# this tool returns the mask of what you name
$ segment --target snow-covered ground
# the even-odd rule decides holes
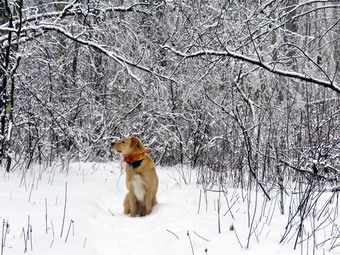
[[[72,163],[67,172],[61,172],[58,166],[45,169],[36,166],[35,171],[28,170],[24,176],[22,171],[17,170],[9,174],[0,171],[0,219],[2,226],[0,233],[2,244],[1,255],[23,254],[26,249],[27,254],[63,254],[102,255],[111,254],[158,254],[209,254],[213,255],[224,254],[285,254],[307,254],[307,250],[293,250],[294,240],[281,244],[279,242],[287,222],[287,216],[282,216],[275,207],[275,199],[265,208],[258,208],[258,211],[268,210],[263,215],[271,219],[263,219],[255,233],[251,235],[249,248],[246,249],[249,234],[248,221],[248,203],[242,200],[242,191],[229,188],[227,197],[231,211],[227,207],[225,202],[218,206],[218,201],[228,201],[217,192],[209,192],[206,197],[192,179],[191,184],[184,184],[178,168],[157,168],[159,179],[158,204],[149,216],[132,218],[123,214],[122,202],[126,192],[125,179],[121,163],[117,162],[108,164],[88,163]],[[339,247],[328,251],[328,247],[321,246],[314,254],[340,254]],[[221,213],[218,218],[218,207]],[[311,249],[308,254],[313,254]],[[254,193],[254,205],[256,198]]]

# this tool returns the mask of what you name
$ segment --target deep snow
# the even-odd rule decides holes
[[[1,255],[23,254],[27,248],[27,254],[64,254],[100,255],[111,254],[149,254],[210,254],[214,255],[225,254],[293,254],[307,254],[307,250],[293,250],[293,241],[283,244],[279,243],[287,218],[279,214],[279,210],[274,210],[275,200],[268,207],[268,217],[272,217],[268,225],[265,219],[258,229],[259,233],[252,235],[249,249],[245,249],[249,232],[248,225],[247,203],[242,202],[240,190],[228,189],[228,200],[233,210],[224,216],[228,209],[222,202],[220,218],[221,233],[218,233],[218,225],[217,202],[220,195],[216,192],[209,192],[206,198],[194,181],[195,174],[191,178],[191,184],[184,185],[179,168],[157,168],[159,179],[158,204],[149,216],[132,218],[123,214],[122,202],[126,192],[125,177],[121,162],[103,164],[95,163],[74,163],[70,165],[67,173],[58,166],[47,168],[36,166],[34,170],[27,170],[26,174],[18,170],[8,174],[1,170],[0,188],[0,220],[3,224],[1,231],[3,245]],[[320,247],[315,254],[340,254],[339,247],[328,252],[327,247]]]

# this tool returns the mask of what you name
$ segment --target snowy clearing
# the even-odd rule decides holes
[[[9,174],[1,172],[0,212],[2,243],[1,255],[18,254],[89,254],[93,255],[118,254],[259,254],[313,254],[312,244],[309,251],[303,246],[293,249],[295,240],[279,244],[287,221],[287,215],[280,215],[274,197],[267,208],[257,208],[258,212],[267,210],[267,218],[258,223],[257,233],[252,234],[248,249],[246,249],[249,234],[248,221],[248,203],[242,200],[242,191],[235,189],[228,189],[227,200],[231,209],[226,208],[226,203],[217,203],[225,198],[219,192],[208,192],[206,196],[195,183],[184,185],[179,170],[174,167],[170,168],[158,167],[159,184],[158,199],[159,203],[150,216],[132,218],[123,214],[123,199],[126,192],[125,179],[120,163],[105,164],[93,163],[75,163],[70,165],[68,173],[62,172],[58,166],[46,169],[36,167],[34,171],[28,170],[25,176],[21,170]],[[318,249],[314,250],[314,254],[340,254],[340,246],[330,250],[329,245],[320,245]],[[254,192],[254,199],[263,199],[263,194]],[[328,231],[322,231],[326,235]]]

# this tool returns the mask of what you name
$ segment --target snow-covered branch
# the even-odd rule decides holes
[[[260,60],[243,55],[229,50],[225,51],[205,50],[198,51],[191,53],[185,53],[175,49],[168,45],[162,47],[168,50],[177,55],[185,59],[211,55],[212,56],[230,57],[255,65],[259,66],[264,69],[272,73],[282,76],[293,78],[312,83],[320,85],[331,89],[335,91],[340,94],[340,88],[338,84],[335,84],[331,81],[327,81],[312,77],[310,75],[298,73],[293,71],[288,71],[280,69],[275,68],[272,64],[265,63]]]
[[[153,75],[159,78],[166,80],[170,80],[177,83],[175,80],[167,76],[157,73],[153,71],[149,68],[138,63],[134,63],[133,61],[128,59],[125,57],[106,49],[104,45],[100,45],[97,43],[87,40],[81,39],[81,36],[75,36],[70,33],[66,31],[62,28],[54,25],[45,24],[41,24],[43,25],[40,25],[38,31],[39,29],[48,30],[52,30],[58,32],[63,35],[70,39],[82,44],[96,49],[110,58],[114,60],[127,69],[130,75],[139,82],[143,81],[135,75],[130,69],[130,67],[132,67]]]

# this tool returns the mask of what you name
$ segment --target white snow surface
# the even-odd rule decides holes
[[[158,203],[149,216],[132,218],[123,214],[123,200],[127,190],[125,186],[125,176],[122,164],[118,162],[112,163],[72,163],[66,173],[57,166],[46,168],[37,166],[32,170],[15,171],[9,174],[0,169],[0,213],[2,244],[1,255],[22,254],[60,255],[73,254],[91,255],[160,254],[209,254],[213,255],[226,254],[272,254],[308,254],[300,248],[293,250],[294,240],[283,244],[279,244],[287,219],[285,215],[280,215],[279,210],[273,210],[271,224],[263,224],[258,228],[260,233],[251,236],[249,248],[245,249],[249,232],[248,223],[247,204],[241,201],[241,191],[236,189],[228,189],[229,202],[232,206],[232,213],[225,213],[229,210],[222,202],[220,222],[221,230],[218,234],[218,222],[217,205],[218,193],[210,192],[206,198],[195,183],[193,176],[190,183],[185,185],[178,168],[156,167],[159,178]],[[338,248],[328,251],[326,246],[315,250],[315,254],[340,254]],[[234,231],[229,229],[234,225]]]

